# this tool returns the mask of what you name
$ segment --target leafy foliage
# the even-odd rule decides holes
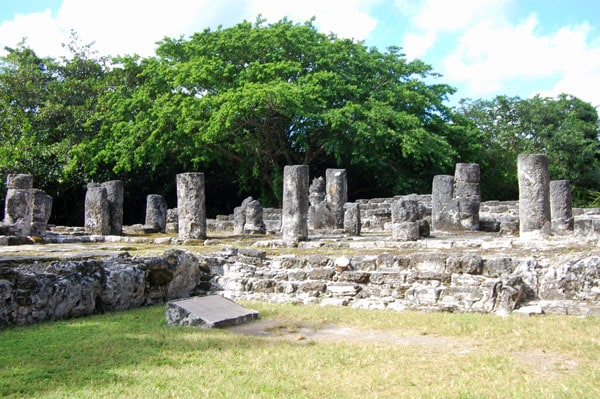
[[[407,62],[397,48],[384,53],[352,41],[318,33],[311,23],[297,24],[285,20],[269,25],[258,19],[255,24],[244,22],[228,29],[208,30],[195,34],[189,40],[164,38],[157,51],[157,57],[145,60],[123,59],[121,68],[112,72],[135,84],[106,92],[96,118],[102,122],[98,136],[84,142],[73,151],[73,165],[82,166],[86,175],[95,176],[108,166],[116,172],[132,173],[142,170],[172,174],[186,170],[208,170],[215,180],[238,186],[240,194],[258,196],[266,204],[277,204],[280,193],[283,166],[287,164],[309,164],[313,173],[322,173],[325,167],[336,166],[363,170],[362,184],[388,194],[400,190],[426,189],[434,173],[448,168],[459,154],[452,144],[453,137],[464,133],[462,125],[452,124],[452,114],[443,102],[452,89],[444,84],[425,84],[425,79],[436,77],[429,66],[419,61]]]
[[[473,122],[481,134],[482,147],[479,157],[482,169],[482,191],[493,199],[518,199],[516,167],[517,155],[521,153],[545,153],[550,159],[550,179],[570,179],[577,203],[586,203],[586,190],[597,187],[600,182],[599,165],[600,152],[598,114],[593,106],[575,97],[562,93],[557,99],[536,96],[529,99],[499,96],[489,101],[479,100],[471,101],[467,100],[462,103],[459,111]]]

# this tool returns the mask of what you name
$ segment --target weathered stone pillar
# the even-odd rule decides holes
[[[244,199],[239,207],[234,208],[234,233],[239,235],[244,234],[244,227],[246,223],[246,209],[249,202],[253,201],[253,197],[250,196]]]
[[[347,201],[347,175],[345,169],[326,169],[326,201],[334,216],[334,224],[333,228],[344,228],[344,205]]]
[[[361,232],[361,226],[360,207],[358,203],[346,203],[345,207],[344,222],[344,230],[348,235],[353,236],[359,236]]]
[[[281,224],[283,242],[287,245],[297,245],[298,242],[307,240],[308,236],[308,224],[307,219],[308,215],[308,197],[309,175],[309,167],[306,165],[289,165],[284,167],[284,173],[282,207],[282,226]]]
[[[308,199],[309,199],[308,222],[309,229],[315,230],[330,226],[333,222],[333,217],[327,205],[326,196],[326,187],[324,177],[319,177],[313,179],[309,187],[309,194]]]
[[[31,226],[33,218],[33,196],[32,192],[33,182],[33,177],[28,174],[9,174],[7,177],[7,189],[5,203],[5,223],[14,225],[15,234],[27,236],[31,234]]]
[[[403,241],[416,241],[419,237],[419,226],[418,222],[419,216],[419,209],[418,202],[413,200],[406,200],[402,199],[393,202],[391,209],[392,227],[392,238]]]
[[[248,234],[266,234],[266,226],[263,219],[263,208],[259,201],[253,200],[246,204],[245,215],[245,221],[243,231]]]
[[[550,192],[551,218],[552,227],[552,231],[559,234],[573,232],[574,230],[574,220],[572,210],[572,194],[569,180],[557,180],[549,182]]]
[[[459,219],[459,211],[457,201],[453,200],[454,194],[454,177],[450,175],[437,175],[433,177],[432,190],[432,223],[431,228],[433,231],[456,230],[456,225]]]
[[[156,194],[147,195],[147,197],[145,220],[145,225],[151,228],[157,232],[166,232],[167,212],[168,208],[167,203],[164,197],[160,195]]]
[[[523,238],[533,238],[550,234],[551,228],[551,220],[549,190],[549,161],[545,154],[519,154],[518,159],[519,208],[519,222],[520,236]]]
[[[204,178],[204,174],[199,172],[177,174],[176,178],[177,184],[178,222],[179,239],[206,239],[206,233],[205,193]]]
[[[121,235],[123,226],[123,213],[124,191],[124,186],[122,180],[114,180],[105,182],[100,185],[106,189],[109,207],[110,229],[110,234],[115,235]]]
[[[108,198],[106,187],[96,183],[88,183],[85,199],[85,209],[84,213],[85,219],[84,225],[86,234],[103,235],[111,235],[110,212]]]
[[[474,163],[457,163],[455,167],[454,186],[454,191],[453,196],[458,202],[460,214],[460,224],[465,230],[479,231],[479,211],[481,199],[480,184],[480,168],[478,164]]]
[[[35,234],[40,234],[46,231],[48,221],[51,215],[53,201],[52,197],[46,194],[43,190],[37,189],[33,189],[33,213],[32,217],[33,223],[33,229],[35,230]]]

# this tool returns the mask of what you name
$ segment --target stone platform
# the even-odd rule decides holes
[[[257,319],[260,315],[256,310],[248,309],[226,298],[216,295],[210,295],[202,297],[195,297],[179,300],[169,301],[166,306],[166,316],[168,325],[175,325],[198,326],[204,328],[220,328],[238,325]]]

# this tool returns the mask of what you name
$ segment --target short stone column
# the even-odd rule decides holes
[[[455,167],[454,186],[454,191],[453,196],[458,202],[460,214],[460,224],[465,230],[479,231],[479,211],[481,199],[480,184],[480,168],[479,164],[473,163],[457,163]]]
[[[244,227],[246,223],[246,210],[248,203],[254,200],[251,196],[244,199],[239,207],[234,208],[234,234],[240,235],[244,234]]]
[[[307,240],[308,236],[308,204],[309,168],[307,165],[289,165],[284,167],[283,193],[282,204],[282,222],[281,226],[282,232],[282,237],[284,244],[291,246],[297,245],[298,242]]]
[[[457,201],[454,200],[454,177],[450,175],[437,175],[433,177],[432,190],[432,220],[431,229],[434,231],[451,231],[455,230],[459,219],[459,210]]]
[[[552,232],[559,234],[570,233],[574,231],[574,220],[572,210],[572,194],[569,180],[557,180],[553,181],[550,181],[550,198],[551,214]]]
[[[406,241],[415,241],[419,239],[419,225],[418,221],[419,217],[419,208],[418,201],[402,199],[393,202],[391,209],[392,227],[392,238],[397,240]]]
[[[246,234],[266,234],[266,226],[263,219],[263,208],[258,200],[252,200],[246,204],[245,215],[245,221],[243,231]]]
[[[165,199],[162,195],[155,194],[151,194],[147,196],[145,220],[145,226],[150,228],[156,232],[160,232],[162,233],[166,231],[167,216],[167,212],[168,208],[167,203]]]
[[[344,222],[344,229],[345,233],[351,236],[360,236],[361,230],[361,226],[360,205],[357,203],[346,203],[345,207]]]
[[[124,192],[124,186],[122,180],[114,180],[105,182],[100,185],[106,189],[109,207],[110,229],[110,235],[121,235],[123,227],[123,214]]]
[[[178,226],[179,238],[183,240],[188,239],[205,239],[206,237],[205,189],[204,180],[204,174],[200,172],[191,172],[187,173],[177,174],[176,178],[177,186],[178,220]]]
[[[341,229],[344,227],[344,205],[347,201],[347,174],[345,169],[326,169],[326,201],[334,216],[334,225],[330,227]]]
[[[84,225],[86,234],[101,235],[111,235],[110,212],[107,191],[105,187],[97,183],[88,183],[85,199],[85,209],[84,214],[85,218]]]
[[[535,238],[548,235],[551,231],[551,219],[549,187],[549,161],[546,155],[540,154],[519,154],[518,159],[519,208],[519,229],[521,238]]]
[[[35,234],[40,234],[47,230],[47,224],[51,215],[52,206],[53,202],[53,198],[45,193],[43,190],[37,189],[33,189],[33,216],[32,214],[33,222],[33,229],[35,230]]]
[[[33,177],[29,174],[9,174],[7,177],[7,189],[5,201],[5,218],[4,220],[6,224],[14,225],[15,234],[26,236],[31,234],[31,227],[33,219],[33,196],[32,192],[33,184]]]

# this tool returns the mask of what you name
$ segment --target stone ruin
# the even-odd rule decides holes
[[[197,295],[219,294],[228,298],[348,306],[375,309],[508,313],[600,314],[600,251],[596,249],[600,235],[600,209],[574,209],[568,180],[549,181],[547,157],[531,153],[518,158],[519,201],[481,201],[479,164],[457,164],[454,175],[434,176],[431,194],[413,194],[348,202],[345,170],[328,168],[324,178],[316,178],[309,186],[309,169],[305,164],[284,167],[282,209],[264,208],[250,196],[230,215],[219,215],[215,220],[206,218],[204,176],[201,172],[177,174],[177,209],[169,209],[161,195],[147,195],[146,219],[139,236],[123,235],[122,217],[123,187],[118,181],[88,185],[84,234],[68,237],[46,229],[52,199],[34,189],[30,175],[9,175],[3,233],[21,237],[39,233],[43,242],[115,242],[216,246],[215,252],[195,255],[176,251],[162,257],[132,257],[118,253],[99,261],[32,258],[31,263],[0,258],[0,326],[26,323],[157,303]],[[223,239],[207,237],[207,232],[218,231],[256,237],[251,248],[222,247]],[[301,255],[281,254],[268,256],[262,248],[283,248],[296,246]],[[352,255],[336,256],[311,253],[316,248],[359,252]],[[34,242],[0,239],[1,244]],[[148,232],[167,234],[145,238]],[[44,282],[31,286],[28,279]],[[366,250],[378,252],[372,255],[361,254]]]

